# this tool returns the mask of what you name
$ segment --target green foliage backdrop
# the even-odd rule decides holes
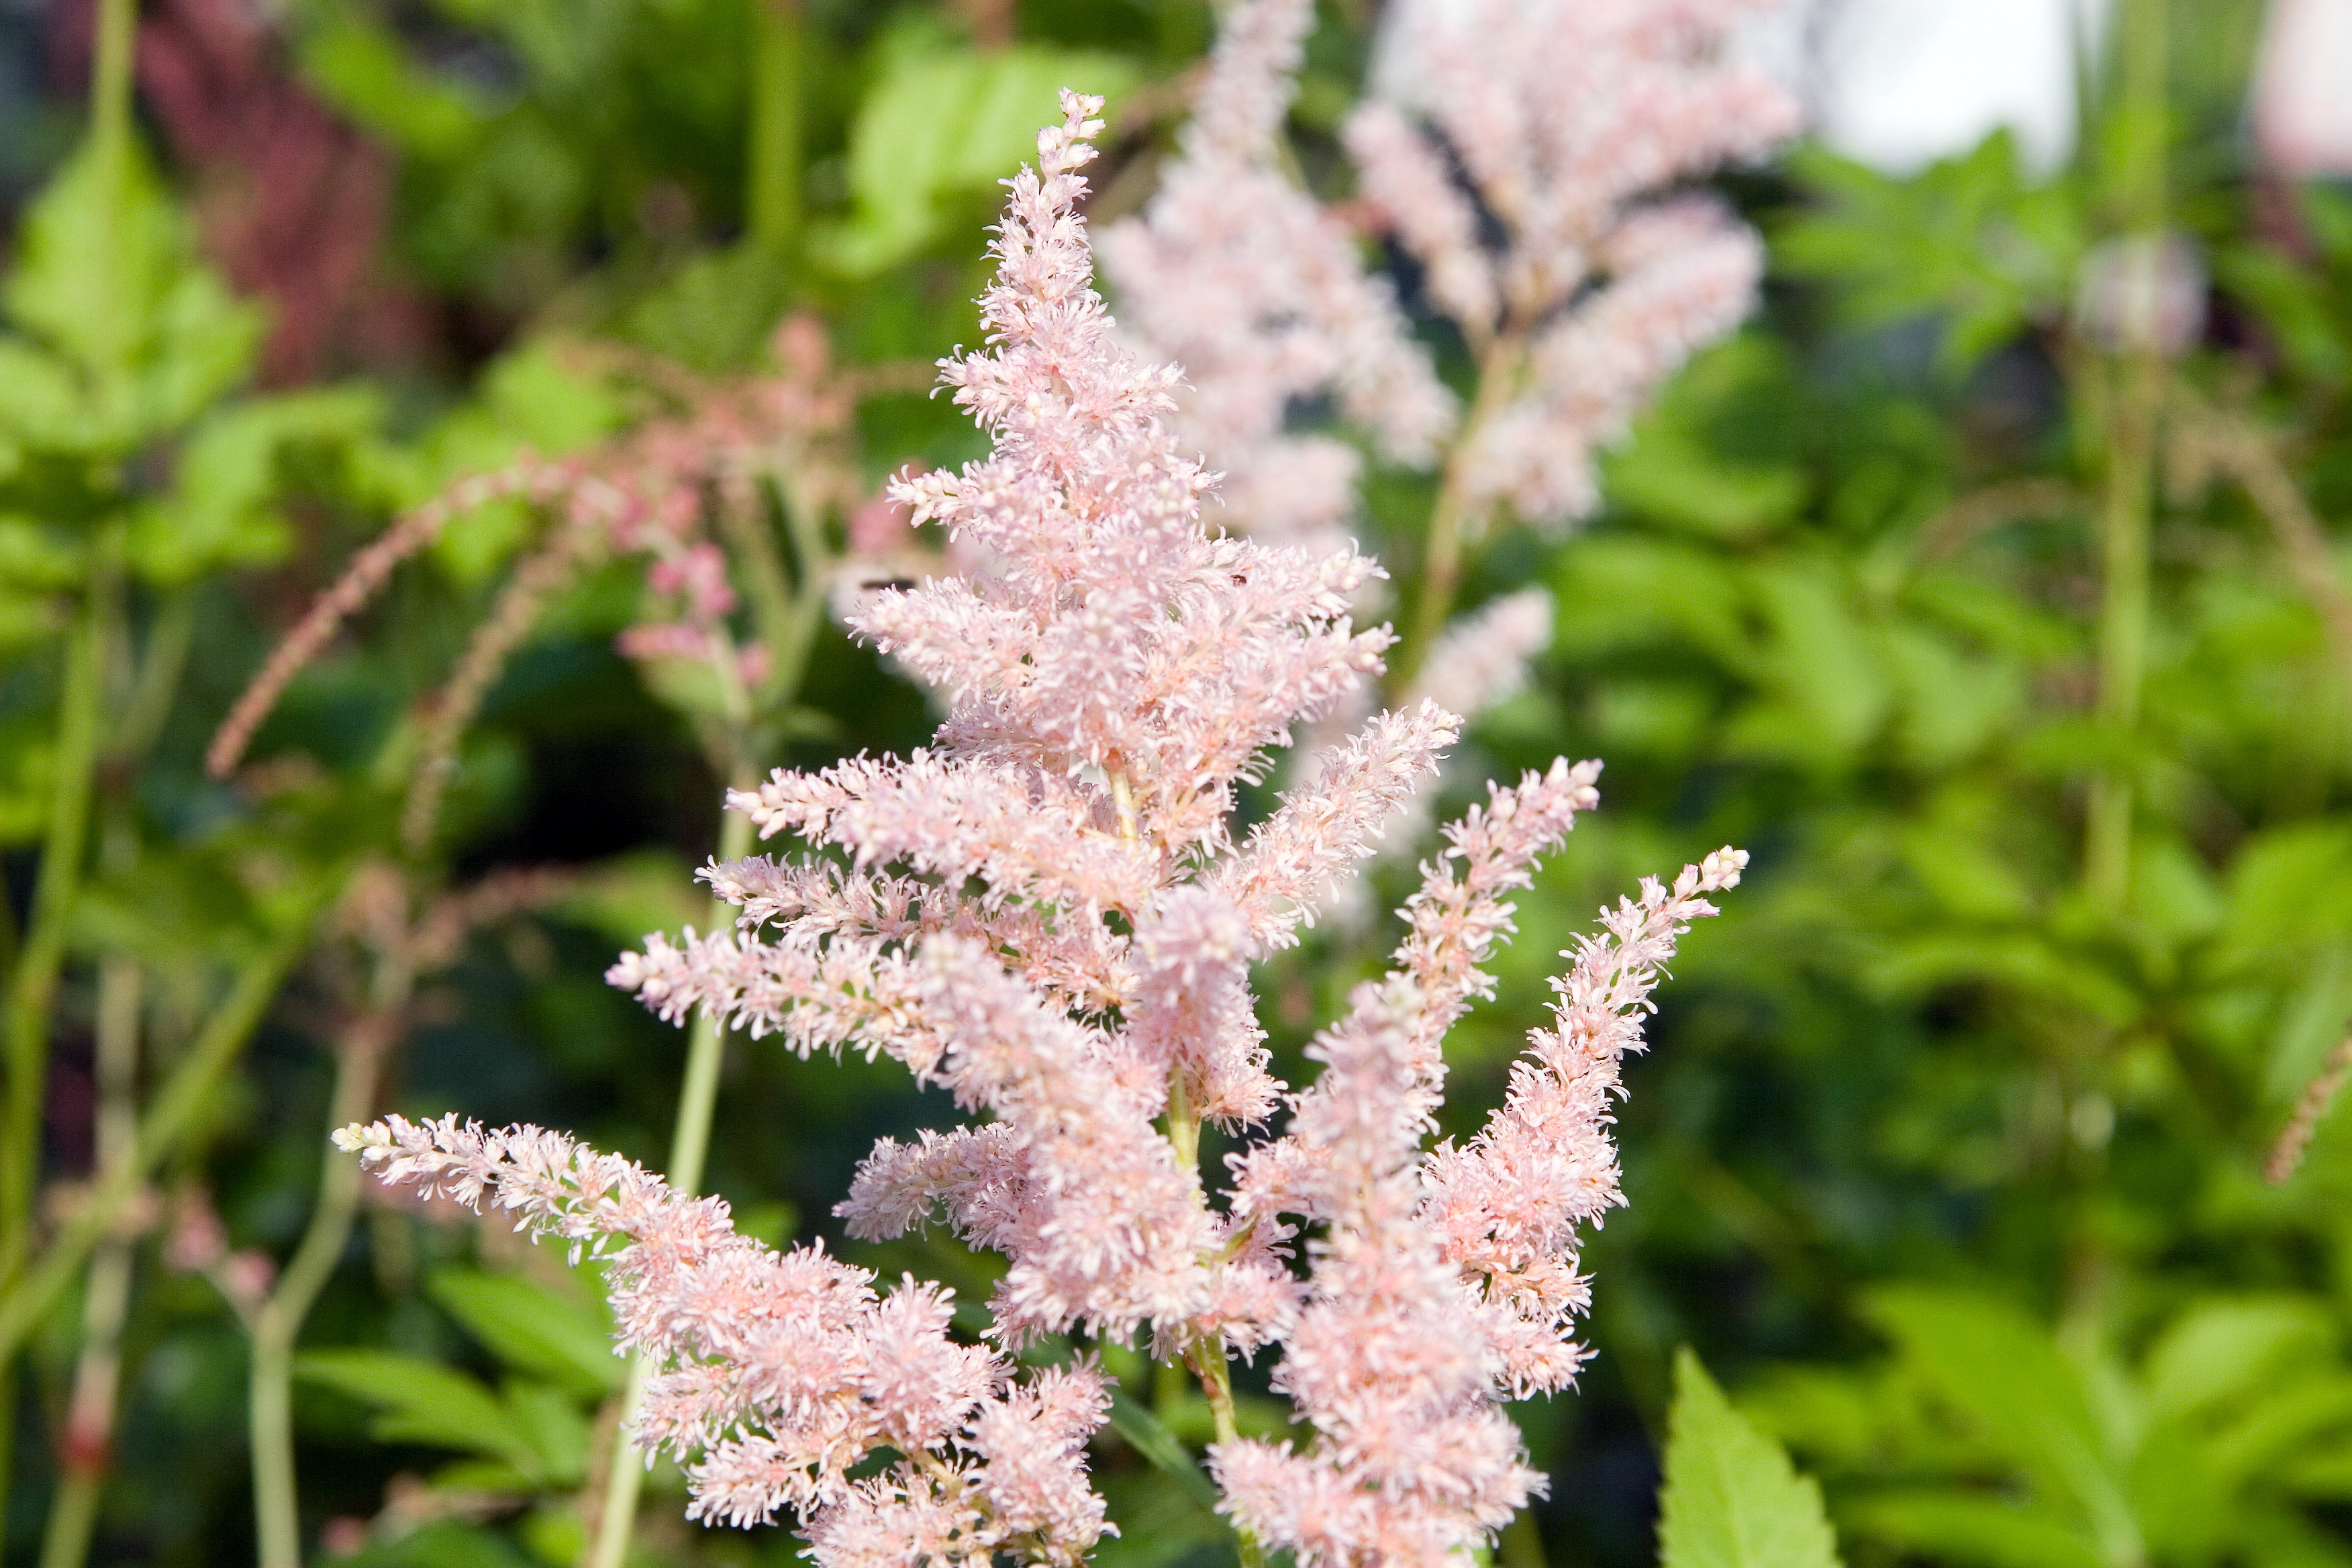
[[[1112,97],[1097,221],[1148,196],[1214,16],[1181,0],[933,5],[839,0],[294,0],[237,56],[230,5],[53,5],[0,20],[0,187],[12,198],[0,305],[0,971],[8,976],[0,1215],[6,1562],[235,1563],[257,1551],[251,1400],[281,1397],[299,1552],[370,1567],[574,1562],[595,1529],[620,1380],[593,1273],[483,1226],[336,1194],[325,1127],[377,1107],[541,1121],[662,1167],[691,1044],[600,981],[620,946],[709,916],[680,889],[719,841],[719,785],[745,768],[918,744],[926,705],[823,612],[851,501],[900,465],[973,456],[970,427],[925,393],[929,361],[975,336],[982,226],[1065,83]],[[1631,1202],[1588,1249],[1598,1353],[1577,1396],[1518,1411],[1552,1495],[1497,1551],[1507,1564],[1651,1563],[1661,1548],[1674,1565],[2352,1563],[2352,1129],[2323,1116],[2300,1169],[2272,1184],[2264,1163],[2352,1016],[2352,191],[2263,168],[2244,132],[2253,0],[2128,0],[2107,53],[2086,60],[2083,150],[2053,175],[2029,173],[2007,135],[1900,178],[1808,146],[1724,184],[1771,242],[1765,309],[1684,374],[1608,464],[1605,514],[1563,542],[1505,532],[1472,563],[1464,601],[1548,585],[1559,628],[1533,683],[1474,730],[1463,779],[1599,754],[1605,806],[1545,869],[1457,1072],[1456,1131],[1493,1102],[1568,936],[1640,873],[1737,842],[1757,857],[1726,917],[1693,933],[1619,1120]],[[855,393],[824,441],[761,476],[775,593],[751,608],[803,658],[742,691],[646,677],[613,647],[649,592],[631,561],[585,558],[538,597],[454,731],[448,677],[555,531],[543,493],[470,505],[293,684],[232,780],[204,772],[206,742],[273,642],[386,521],[470,475],[593,456],[736,377],[790,375],[787,313],[812,314]],[[737,1042],[725,1052],[705,1183],[769,1240],[820,1236],[857,1155],[931,1113],[891,1070]],[[1096,1466],[1120,1529],[1106,1564],[1232,1561],[1193,1455],[1209,1412],[1111,1352],[1125,1385]],[[2119,241],[2163,231],[2198,258],[2202,329],[2175,353],[2101,339],[2093,293]],[[1335,131],[1367,68],[1374,6],[1327,4],[1290,131],[1302,179],[1340,195]],[[1380,930],[1328,930],[1276,965],[1265,1022],[1284,1054],[1389,944]],[[790,1534],[688,1527],[675,1472],[656,1470],[635,1550],[644,1563],[786,1562]],[[1363,527],[1410,592],[1432,484],[1376,470]],[[236,60],[210,108],[274,105],[278,153],[217,134],[156,62]],[[937,1237],[850,1251],[985,1294],[980,1263]],[[112,1344],[121,1412],[77,1447],[76,1403]],[[379,200],[302,229],[301,201],[373,180]],[[1281,1430],[1262,1381],[1240,1397],[1244,1430]],[[289,225],[268,261],[251,237],[269,202]],[[1468,356],[1424,321],[1457,381]]]

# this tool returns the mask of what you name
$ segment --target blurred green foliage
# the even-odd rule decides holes
[[[2116,226],[2111,136],[2096,92],[2075,162],[2038,177],[2006,136],[1903,178],[1806,148],[1732,188],[1773,240],[1774,282],[1759,321],[1695,363],[1609,464],[1610,513],[1573,539],[1489,541],[1471,596],[1546,583],[1560,613],[1539,680],[1475,730],[1455,791],[1565,752],[1607,758],[1603,806],[1544,872],[1490,1003],[1465,1026],[1452,1131],[1492,1104],[1559,951],[1601,900],[1727,839],[1756,851],[1750,880],[1690,941],[1620,1118],[1631,1206],[1591,1241],[1597,1357],[1578,1396],[1518,1411],[1553,1492],[1501,1562],[1651,1563],[1662,1464],[1669,1564],[1807,1563],[1864,1564],[2330,1564],[2352,1561],[2352,1151],[2339,1116],[2286,1184],[2262,1182],[2263,1152],[2352,1016],[2352,699],[2322,604],[2243,475],[2171,471],[2154,526],[2148,679],[2130,733],[2096,722],[2101,502],[2110,444],[2098,350],[2073,321],[2083,260]],[[678,1088],[681,1040],[598,980],[617,945],[698,919],[688,875],[716,840],[718,779],[692,718],[611,647],[645,597],[627,567],[593,566],[545,605],[466,737],[440,837],[421,854],[398,844],[399,787],[433,692],[546,521],[521,500],[475,508],[293,687],[237,786],[201,773],[205,738],[278,632],[384,520],[468,474],[584,449],[643,420],[646,378],[575,353],[583,340],[711,374],[759,366],[786,307],[817,310],[848,365],[919,363],[972,338],[982,224],[1065,80],[1114,96],[1097,218],[1139,203],[1211,26],[1207,5],[1063,2],[1011,6],[1012,43],[978,47],[990,7],[807,0],[787,105],[761,104],[757,0],[446,0],[416,6],[301,0],[284,14],[283,68],[398,160],[381,261],[404,336],[352,342],[328,382],[262,391],[251,375],[268,315],[203,259],[194,170],[66,158],[13,221],[0,312],[0,967],[56,945],[40,1173],[68,1182],[91,1170],[102,963],[143,966],[151,1118],[174,1084],[195,1086],[151,1167],[161,1188],[209,1187],[234,1247],[289,1258],[313,1209],[335,1044],[360,960],[326,911],[361,862],[389,858],[433,889],[551,861],[574,876],[532,919],[475,932],[425,983],[383,1103],[550,1123],[658,1164]],[[483,1228],[370,1206],[323,1289],[293,1368],[305,1528],[335,1560],[389,1565],[572,1562],[604,1467],[593,1436],[618,1383],[588,1277]],[[2321,521],[2352,510],[2352,197],[2252,169],[2238,129],[2256,6],[2176,4],[2172,206],[2211,271],[2206,337],[2170,369],[2183,397],[2253,430]],[[171,1269],[148,1238],[121,1331],[124,1405],[97,1521],[97,1560],[210,1563],[250,1556],[244,1334],[213,1287]],[[757,1045],[730,1054],[709,1183],[779,1238],[817,1235],[869,1140],[937,1117],[887,1066],[805,1064]],[[1192,1464],[1207,1413],[1114,1349],[1122,1393],[1097,1466],[1123,1531],[1106,1563],[1213,1563],[1231,1551]],[[828,626],[776,745],[794,763],[919,741],[924,702]],[[12,1411],[5,1560],[37,1556],[87,1307],[77,1284],[40,1315]],[[971,456],[972,433],[915,380],[858,404],[849,459],[860,477]],[[1265,1020],[1294,1073],[1307,1029],[1386,946],[1385,932],[1327,929],[1268,976]],[[1334,177],[1333,131],[1367,57],[1369,6],[1328,5],[1292,131],[1307,174]],[[657,1471],[644,1560],[785,1562],[788,1533],[695,1531]],[[2101,773],[2133,784],[2128,898],[2110,906],[2084,888],[2084,799]],[[1408,561],[1432,498],[1423,478],[1380,472],[1368,489],[1370,543]],[[858,1253],[984,1295],[989,1266],[932,1237]],[[39,913],[74,778],[91,802],[62,913]],[[804,222],[781,242],[752,221],[782,178]],[[2326,568],[2352,588],[2347,546],[2330,530]],[[1258,1384],[1244,1423],[1280,1426]]]

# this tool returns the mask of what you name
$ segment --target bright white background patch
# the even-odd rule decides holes
[[[1738,47],[1796,91],[1825,142],[1848,156],[1891,172],[1905,172],[1973,146],[2003,123],[2018,132],[2031,164],[2048,171],[2067,157],[2074,139],[2074,36],[2078,29],[2096,43],[2110,0],[1790,0],[1789,4],[1742,26]],[[1394,44],[1409,14],[1457,12],[1469,0],[1395,0],[1374,74],[1377,91],[1410,102],[1414,94],[1412,62]],[[2352,0],[2317,0],[2322,5],[2352,5]]]

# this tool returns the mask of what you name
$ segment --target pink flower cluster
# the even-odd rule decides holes
[[[1445,1033],[1492,984],[1483,969],[1542,855],[1596,802],[1597,763],[1533,772],[1454,826],[1411,902],[1394,968],[1314,1043],[1321,1076],[1297,1091],[1274,1076],[1248,985],[1251,962],[1287,942],[1456,734],[1458,721],[1432,703],[1373,718],[1236,844],[1237,787],[1380,666],[1390,633],[1352,625],[1349,599],[1378,569],[1351,550],[1211,536],[1199,515],[1210,482],[1169,428],[1179,374],[1122,350],[1094,288],[1081,200],[1100,100],[1069,94],[1012,191],[982,309],[991,348],[946,362],[943,379],[994,440],[985,461],[901,479],[897,498],[975,546],[981,570],[866,598],[855,628],[931,683],[949,709],[931,750],[773,776],[730,803],[807,853],[711,865],[704,878],[740,911],[734,929],[625,954],[609,977],[673,1021],[698,1008],[795,1047],[888,1054],[977,1120],[874,1150],[838,1211],[855,1237],[887,1238],[934,1219],[1008,1259],[982,1347],[954,1339],[945,1292],[910,1279],[885,1297],[866,1274],[809,1247],[779,1255],[732,1234],[718,1200],[683,1200],[635,1167],[541,1131],[387,1121],[341,1135],[388,1179],[496,1202],[574,1243],[616,1239],[614,1299],[625,1338],[660,1371],[637,1438],[688,1458],[698,1514],[740,1522],[795,1512],[820,1563],[1076,1563],[1108,1527],[1084,1477],[1084,1442],[1105,1413],[1106,1385],[1090,1367],[1013,1373],[1003,1354],[1060,1333],[1149,1343],[1223,1394],[1232,1355],[1279,1348],[1275,1381],[1317,1433],[1302,1451],[1226,1435],[1209,1457],[1244,1539],[1312,1565],[1443,1563],[1489,1538],[1539,1486],[1501,1403],[1568,1384],[1581,1357],[1570,1327],[1584,1299],[1573,1227],[1620,1201],[1606,1102],[1674,938],[1746,864],[1727,849],[1622,909],[1573,953],[1556,1029],[1538,1032],[1504,1107],[1468,1145],[1423,1149],[1444,1091]],[[1197,1157],[1204,1122],[1248,1141],[1213,1194]],[[850,1473],[880,1448],[899,1457],[870,1479]]]
[[[1017,1387],[1001,1357],[950,1338],[950,1291],[910,1280],[886,1297],[875,1292],[872,1275],[809,1247],[781,1254],[734,1231],[723,1200],[685,1198],[634,1163],[530,1127],[491,1133],[451,1117],[419,1124],[395,1116],[335,1134],[385,1182],[479,1209],[487,1203],[517,1215],[520,1225],[605,1256],[621,1348],[644,1353],[659,1369],[648,1383],[636,1439],[691,1457],[692,1517],[751,1525],[788,1506],[803,1517],[823,1562],[863,1568],[900,1568],[914,1563],[990,1564],[1003,1551],[1037,1563],[1076,1564],[1106,1528],[1102,1505],[1087,1482],[1083,1445],[1108,1409],[1102,1378],[1086,1363],[1035,1373]],[[879,1474],[853,1480],[848,1472],[883,1446],[903,1457]]]
[[[1725,161],[1757,155],[1795,131],[1797,105],[1759,71],[1718,60],[1730,25],[1772,0],[1467,0],[1464,5],[1422,7],[1399,42],[1418,78],[1413,105],[1375,102],[1358,110],[1345,131],[1365,197],[1425,271],[1429,294],[1503,379],[1466,440],[1464,477],[1474,505],[1507,505],[1528,522],[1557,525],[1585,515],[1598,501],[1591,460],[1693,350],[1733,327],[1751,306],[1763,259],[1754,234],[1712,200],[1656,195]]]
[[[1190,385],[1179,392],[1175,426],[1221,468],[1223,520],[1259,537],[1327,542],[1345,536],[1360,463],[1353,448],[1332,437],[1286,433],[1290,403],[1335,395],[1344,413],[1370,431],[1382,455],[1407,464],[1427,463],[1456,424],[1456,407],[1411,334],[1386,280],[1366,275],[1351,229],[1294,184],[1276,157],[1314,5],[1311,0],[1248,0],[1228,12],[1178,157],[1144,215],[1108,229],[1099,245],[1104,268],[1118,294],[1129,339],[1146,356],[1183,365]]]
[[[1286,407],[1331,395],[1390,459],[1425,464],[1456,438],[1464,499],[1476,510],[1507,506],[1527,522],[1555,526],[1584,516],[1597,502],[1592,459],[1692,351],[1733,327],[1750,307],[1762,264],[1755,236],[1714,201],[1657,195],[1726,161],[1758,154],[1794,131],[1797,106],[1758,70],[1717,63],[1728,26],[1774,0],[1484,0],[1404,8],[1395,54],[1411,64],[1410,102],[1370,102],[1352,115],[1344,133],[1370,215],[1420,264],[1429,301],[1454,321],[1483,362],[1480,405],[1464,426],[1381,279],[1366,276],[1355,233],[1285,174],[1276,151],[1313,7],[1307,0],[1244,0],[1230,9],[1180,154],[1146,214],[1107,233],[1102,254],[1135,342],[1189,371],[1178,426],[1226,474],[1225,510],[1242,528],[1294,539],[1339,528],[1352,510],[1355,450],[1329,437],[1285,434]]]

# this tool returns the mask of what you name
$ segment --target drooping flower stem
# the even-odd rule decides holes
[[[633,1534],[637,1503],[646,1470],[643,1456],[628,1436],[644,1397],[648,1363],[640,1356],[631,1358],[623,1394],[614,1411],[612,1430],[603,1435],[611,1456],[596,1519],[582,1560],[584,1568],[620,1568]],[[667,1169],[667,1184],[680,1194],[698,1193],[708,1152],[727,1031],[712,1010],[698,1012],[693,1024]],[[740,860],[751,850],[752,820],[742,812],[725,812],[718,856],[724,861]],[[714,898],[708,919],[713,931],[722,929],[732,921],[733,908]],[[732,781],[733,789],[755,788],[756,777],[746,769]]]

